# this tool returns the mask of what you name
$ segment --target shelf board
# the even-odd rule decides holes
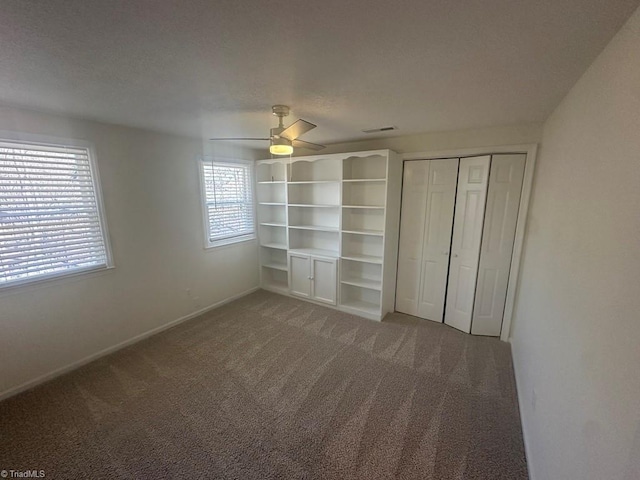
[[[277,180],[279,181],[259,181],[258,184],[285,184],[286,182],[282,180],[283,181]]]
[[[289,225],[290,230],[291,229],[310,230],[314,231],[335,232],[339,232],[339,229],[335,227],[316,226],[310,225]]]
[[[280,227],[286,227],[286,224],[282,223],[266,222],[261,222],[260,224],[261,226]]]
[[[361,179],[343,179],[343,182],[350,183],[365,182],[378,183],[382,183],[386,182],[386,178],[363,178]]]
[[[361,230],[342,230],[343,233],[362,235],[380,236],[384,236],[384,232],[379,230],[367,230],[363,229]]]
[[[288,271],[288,268],[286,263],[284,264],[272,262],[268,263],[262,264],[262,267],[278,270],[284,271]]]
[[[342,306],[350,309],[364,312],[370,314],[379,314],[381,309],[380,305],[375,303],[358,300],[350,299],[346,299],[341,302]]]
[[[364,278],[344,278],[346,279],[341,279],[341,283],[344,284],[365,288],[378,291],[381,291],[382,287],[382,283],[381,280],[375,280]]]
[[[362,205],[344,205],[341,207],[345,208],[356,209],[373,209],[384,210],[385,206]]]
[[[311,248],[293,248],[289,250],[289,253],[295,253],[307,255],[324,256],[324,257],[339,258],[339,252],[337,251],[323,249]]]
[[[290,185],[311,184],[333,184],[338,183],[341,181],[339,180],[317,180],[315,181],[292,181],[286,182]]]
[[[342,256],[341,258],[347,260],[355,261],[365,263],[380,264],[384,263],[382,257],[377,256],[365,255],[347,255]]]
[[[286,250],[288,248],[286,244],[274,243],[265,243],[260,245],[263,247],[275,249]]]
[[[282,202],[259,202],[258,201],[259,205],[278,206],[285,206],[286,204]]]
[[[341,206],[339,205],[319,204],[290,204],[287,206],[292,207],[296,207],[315,208],[338,208]]]

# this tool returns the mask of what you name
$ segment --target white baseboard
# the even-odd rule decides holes
[[[78,368],[104,356],[108,355],[147,338],[223,305],[243,297],[260,289],[260,287],[255,287],[215,303],[143,333],[74,362],[63,367],[58,368],[50,372],[23,383],[17,386],[0,393],[0,401],[32,388]]]
[[[536,480],[536,476],[534,474],[532,461],[532,457],[527,434],[528,430],[523,413],[523,408],[524,400],[522,396],[524,394],[519,387],[518,376],[518,369],[516,366],[516,358],[514,354],[514,345],[511,338],[509,342],[511,346],[512,360],[513,367],[516,386],[516,390],[523,436],[523,439],[525,450],[529,480]]]

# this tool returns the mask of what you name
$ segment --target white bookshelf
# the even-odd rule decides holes
[[[299,157],[291,159],[289,171],[290,175],[288,181],[291,185],[300,182],[313,183],[336,182],[341,182],[341,167],[340,158],[335,155],[329,155],[327,156]]]
[[[293,277],[291,254],[295,257],[299,271],[305,271],[306,265],[300,263],[300,256],[319,259],[333,259],[338,269],[334,282],[338,309],[369,318],[379,320],[394,307],[396,265],[400,202],[401,162],[393,151],[377,151],[297,157],[284,160],[274,159],[257,162],[258,226],[260,239],[261,281],[264,288],[282,293],[302,296],[314,302],[313,294],[301,295],[303,291],[315,292],[313,284],[308,289],[304,288],[307,277],[313,283],[316,272],[302,277]],[[328,275],[332,264],[326,261],[322,270]],[[327,284],[324,277],[322,288],[326,290]]]
[[[287,190],[286,186],[287,162],[278,160],[257,163],[256,168],[256,185],[258,228],[260,250],[259,254],[261,283],[264,288],[280,293],[287,293],[289,289],[288,278],[287,252],[288,248],[287,233]]]
[[[335,155],[325,156],[303,157],[292,159],[288,170],[290,175],[287,181],[288,215],[288,238],[290,251],[300,255],[319,256],[335,258],[339,257],[339,245],[341,190],[341,161]]]
[[[290,228],[299,227],[315,227],[337,231],[340,229],[340,209],[337,205],[331,208],[321,207],[314,208],[291,205],[288,211]]]
[[[304,183],[288,184],[288,201],[290,204],[309,205],[321,205],[340,206],[340,182],[324,182],[322,183]]]
[[[370,182],[373,180],[382,180],[386,181],[388,177],[387,166],[389,155],[382,152],[371,152],[368,155],[366,151],[364,154],[357,153],[348,155],[343,161],[343,182],[351,182],[355,181],[366,182]]]
[[[256,165],[256,180],[258,184],[264,184],[268,183],[283,184],[286,182],[286,178],[287,162],[277,159],[273,160],[268,160],[260,162]]]

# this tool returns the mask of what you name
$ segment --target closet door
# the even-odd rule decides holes
[[[478,268],[489,171],[491,156],[482,156],[460,159],[452,244],[446,303],[445,323],[470,334],[475,290]]]
[[[439,322],[443,321],[444,308],[453,221],[457,179],[458,173],[458,159],[430,160],[427,193],[427,198],[422,253],[422,269],[418,303],[418,316],[424,318]]]
[[[433,160],[410,161],[405,163],[399,256],[398,279],[396,299],[396,310],[442,323],[446,287],[458,168],[458,159],[439,159]]]
[[[427,186],[429,178],[429,169],[430,161],[404,161],[404,172],[402,190],[402,201],[396,294],[396,310],[414,316],[418,316],[418,297],[420,289],[422,253],[427,197]]]
[[[500,336],[513,249],[525,164],[526,155],[502,155],[492,155],[486,210],[474,309],[471,333],[478,335]]]

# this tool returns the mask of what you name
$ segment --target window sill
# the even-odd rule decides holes
[[[213,242],[209,242],[205,247],[205,250],[210,250],[215,249],[221,247],[231,246],[237,244],[253,241],[257,239],[256,235],[245,235],[247,236],[237,237],[217,241]]]

